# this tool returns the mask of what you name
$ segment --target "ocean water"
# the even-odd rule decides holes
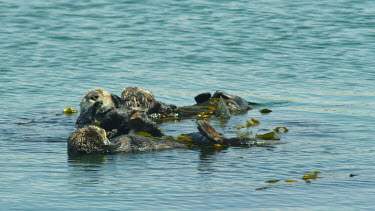
[[[220,210],[375,210],[375,138],[375,1],[340,0],[305,1],[268,0],[243,1],[211,0],[120,1],[86,0],[78,1],[2,0],[0,7],[0,210]],[[118,96],[126,86],[139,86],[150,90],[159,101],[180,106],[193,104],[196,94],[221,90],[261,104],[246,114],[234,116],[224,123],[213,118],[208,121],[226,136],[235,136],[237,125],[243,125],[252,117],[262,122],[256,129],[264,132],[279,126],[287,127],[289,132],[281,135],[281,144],[269,147],[234,148],[218,151],[207,149],[182,149],[151,153],[131,154],[69,156],[66,149],[67,136],[76,129],[74,124],[78,115],[67,116],[61,113],[67,105],[79,110],[80,99],[89,89],[102,88]],[[160,124],[166,134],[175,136],[196,131],[196,119]],[[319,178],[307,183],[300,177],[314,171],[320,171]],[[272,109],[272,113],[264,115],[258,111],[264,108]],[[281,180],[270,184],[267,180]],[[284,180],[297,180],[289,183]]]

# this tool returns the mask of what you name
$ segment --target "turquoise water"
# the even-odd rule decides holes
[[[334,1],[288,1],[284,0],[256,1],[195,0],[191,1],[124,1],[85,0],[79,1],[4,0],[0,2],[0,154],[1,189],[0,210],[81,210],[86,209],[177,210],[258,210],[370,210],[375,209],[374,125],[375,119],[375,1],[338,0]],[[235,136],[235,126],[245,124],[245,120],[255,118],[262,122],[257,129],[272,129],[277,126],[286,126],[290,131],[281,136],[282,144],[271,147],[231,148],[217,153],[206,149],[162,151],[153,153],[82,156],[68,156],[66,152],[66,139],[73,130],[77,115],[68,116],[61,114],[66,105],[77,109],[82,96],[90,89],[101,88],[119,96],[124,87],[136,85],[148,89],[161,101],[181,106],[194,103],[194,96],[203,92],[213,92],[220,89],[262,105],[244,115],[234,116],[225,124],[211,118],[210,123],[227,136]],[[184,120],[179,122],[168,122],[161,125],[165,133],[173,136],[196,131],[196,120]],[[305,174],[320,170],[319,179],[307,183],[300,179]],[[258,111],[264,107],[274,111],[264,116]],[[267,184],[270,179],[279,179],[279,183]],[[284,180],[298,180],[289,184]],[[263,190],[255,190],[263,187],[270,187]]]

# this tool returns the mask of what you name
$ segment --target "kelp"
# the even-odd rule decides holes
[[[260,121],[255,119],[256,118],[251,118],[251,119],[253,122],[253,124],[260,124]]]
[[[266,181],[266,183],[276,183],[280,181],[281,180],[274,179]]]
[[[101,127],[101,121],[97,121],[92,124],[98,127]]]
[[[19,122],[16,124],[21,125],[26,124],[30,124],[30,123],[35,121],[35,118],[32,118],[30,121],[26,122]]]
[[[264,134],[261,135],[255,134],[256,137],[262,140],[280,140],[280,139],[276,134],[274,131],[272,132],[271,132]]]
[[[177,138],[177,140],[188,144],[193,144],[193,140],[190,138],[184,135],[179,135]]]
[[[250,137],[250,134],[254,133],[251,131],[244,131],[242,132],[235,132],[235,134],[236,134],[238,138],[251,139],[257,139],[254,137]]]
[[[284,133],[288,132],[289,130],[285,127],[277,127],[273,130],[279,133],[283,132]],[[282,129],[282,131],[279,130]]]
[[[236,126],[236,129],[239,130],[245,127],[243,126]]]
[[[246,128],[250,128],[250,127],[254,126],[253,123],[248,120],[246,120]]]
[[[172,141],[176,141],[174,137],[172,136],[163,136],[163,138],[165,138],[167,140]]]
[[[268,109],[263,109],[259,111],[261,112],[259,113],[266,114],[272,112],[272,110]]]
[[[312,173],[308,173],[304,175],[301,179],[305,180],[309,182],[310,182],[310,179],[314,179],[318,178],[318,174],[320,173],[319,171],[315,171]]]
[[[179,118],[178,112],[179,113],[180,113],[182,117],[187,116],[192,116],[196,115],[196,118],[201,119],[207,119],[214,115],[215,108],[211,106],[185,106],[174,110],[174,112],[177,112],[175,116],[171,117],[163,117],[165,121],[166,120],[178,120]]]
[[[248,121],[250,120],[246,120],[246,124],[245,127],[248,128],[256,126],[260,124],[260,121],[254,118],[251,118],[251,120],[252,122]]]
[[[140,131],[141,132],[137,132],[136,135],[140,136],[149,137],[153,137],[151,134],[146,132]]]
[[[202,119],[207,119],[213,116],[213,114],[206,114],[203,112],[199,114],[198,113],[197,118]]]
[[[312,173],[308,173],[301,177],[300,179],[301,179],[307,183],[311,183],[312,179],[313,180],[315,181],[318,177],[319,178],[317,175],[322,172],[318,171],[315,171]],[[265,183],[272,184],[274,184],[277,186],[282,185],[278,182],[282,181],[278,179],[273,179],[265,181]],[[295,183],[299,181],[297,180],[291,179],[287,179],[283,181],[286,183]],[[254,190],[263,190],[269,188],[271,187],[262,187]],[[274,186],[270,186],[272,187],[276,187]],[[274,183],[279,183],[277,184]]]
[[[66,107],[63,111],[63,113],[68,114],[78,113],[78,111],[73,109],[72,108],[68,106],[69,107]]]
[[[257,191],[260,190],[264,190],[269,188],[271,187],[260,187],[262,188],[258,188],[254,189]]]
[[[286,127],[276,127],[273,131],[265,134],[255,134],[255,135],[254,139],[267,140],[280,140],[279,135],[278,137],[277,133],[285,133],[289,131]],[[247,120],[246,119],[246,124],[245,126],[241,126],[241,125],[234,127],[238,130],[242,130],[241,129],[246,127],[248,129],[252,127],[256,126],[260,124],[260,121],[254,118],[251,118],[251,121]],[[254,137],[249,137],[250,134],[254,132],[250,131],[246,131],[244,132],[235,132],[238,138],[252,138]]]

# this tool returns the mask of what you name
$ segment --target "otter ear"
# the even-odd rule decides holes
[[[116,95],[112,94],[111,93],[111,97],[114,104],[116,108],[118,108],[123,107],[124,103],[122,99]]]

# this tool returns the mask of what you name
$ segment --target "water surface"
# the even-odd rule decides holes
[[[370,210],[375,208],[373,197],[375,193],[374,143],[375,103],[375,2],[346,0],[334,1],[218,1],[201,0],[187,1],[72,1],[0,1],[0,108],[0,138],[1,190],[0,209],[26,210],[139,209],[184,210],[277,209],[318,210]],[[66,139],[73,130],[77,115],[66,116],[61,113],[67,105],[77,109],[82,96],[90,89],[102,88],[118,96],[126,86],[140,86],[153,92],[158,100],[180,106],[194,104],[194,96],[202,92],[222,90],[262,105],[245,114],[232,117],[226,124],[211,118],[210,123],[227,136],[235,136],[235,126],[244,125],[246,120],[255,118],[262,122],[257,129],[272,129],[278,126],[286,126],[291,131],[281,136],[282,144],[271,147],[231,148],[217,152],[208,149],[174,150],[153,153],[81,156],[69,156],[66,152]],[[196,120],[184,120],[179,122],[168,122],[161,125],[165,133],[173,136],[196,131]],[[322,171],[317,180],[307,183],[299,178],[313,171]],[[258,111],[264,107],[274,111],[264,116]],[[272,179],[282,180],[275,184],[264,183]],[[287,179],[299,181],[294,183],[285,183]],[[263,187],[270,187],[263,190],[255,190]]]

